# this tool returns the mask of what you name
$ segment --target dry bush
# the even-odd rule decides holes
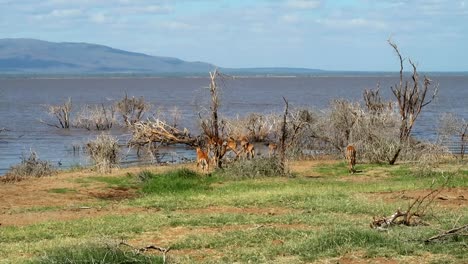
[[[110,135],[106,134],[101,134],[94,140],[89,141],[86,146],[86,152],[90,157],[94,164],[96,170],[102,173],[110,173],[112,168],[119,166],[120,160],[119,154],[120,152],[120,148],[118,144],[118,139]]]
[[[73,126],[80,128],[84,128],[88,130],[107,130],[111,129],[113,125],[116,121],[115,114],[115,110],[113,106],[106,106],[103,104],[97,105],[92,106],[88,105],[84,106],[78,114]]]
[[[59,128],[66,128],[66,129],[70,128],[70,116],[72,109],[72,102],[71,98],[67,98],[69,99],[64,103],[60,105],[45,105],[46,110],[47,114],[51,116],[56,118],[58,122],[58,124],[50,123],[40,120],[42,123]]]
[[[329,108],[324,110],[318,117],[316,123],[315,121],[310,132],[311,137],[324,142],[334,149],[342,152],[345,147],[356,140],[352,134],[359,117],[363,114],[363,110],[359,104],[359,103],[341,99],[332,101]]]
[[[228,164],[222,170],[218,170],[217,173],[221,176],[233,179],[238,179],[272,177],[287,176],[291,176],[287,171],[283,170],[280,160],[276,157],[266,158],[268,157],[263,157],[254,159],[246,160],[238,160]]]
[[[121,114],[123,121],[126,126],[131,126],[135,123],[141,120],[145,113],[150,110],[151,106],[150,104],[146,103],[143,97],[137,98],[133,97],[129,98],[127,94],[125,94],[124,98],[115,104],[116,111]]]
[[[247,137],[251,140],[257,142],[270,141],[273,139],[277,138],[278,133],[279,129],[280,119],[279,115],[269,114],[264,115],[256,113],[252,113],[244,117],[228,118],[223,118],[224,129],[226,137],[230,137],[234,139],[239,139],[243,137]]]
[[[442,143],[448,145],[454,149],[457,154],[459,154],[461,159],[463,159],[468,145],[468,121],[454,114],[450,113],[446,113],[441,116],[439,122],[439,126],[438,130],[440,139]]]
[[[11,166],[9,170],[1,180],[4,182],[16,182],[28,177],[40,177],[49,176],[56,173],[56,170],[52,164],[48,161],[40,160],[38,156],[35,152],[31,150],[29,156],[23,155],[21,159],[21,163],[16,165]]]
[[[416,176],[432,176],[437,168],[441,161],[445,160],[451,155],[447,147],[441,145],[428,142],[415,142],[403,152],[401,158],[406,161],[412,161],[416,163],[414,172]]]

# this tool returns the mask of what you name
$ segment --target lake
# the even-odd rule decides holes
[[[24,78],[0,78],[0,128],[9,129],[0,133],[0,174],[5,173],[11,165],[19,163],[22,154],[34,149],[41,159],[47,160],[65,167],[88,165],[85,155],[73,151],[73,145],[79,145],[96,136],[100,132],[91,132],[81,129],[64,130],[48,126],[38,121],[39,119],[52,120],[46,115],[44,104],[62,104],[68,97],[72,98],[74,112],[86,104],[111,104],[125,95],[138,97],[143,96],[145,100],[153,105],[152,111],[166,112],[177,107],[182,117],[181,124],[195,130],[199,112],[207,108],[208,92],[206,88],[209,83],[208,78],[103,78],[68,78],[46,79]],[[344,98],[352,100],[361,100],[363,89],[375,88],[379,83],[382,95],[386,98],[391,98],[390,86],[398,82],[398,78],[394,76],[354,76],[274,77],[247,77],[222,80],[222,92],[220,112],[225,116],[245,115],[252,112],[267,113],[283,111],[284,105],[282,97],[287,98],[291,106],[297,107],[302,106],[320,109],[326,107],[331,99]],[[452,111],[468,119],[468,76],[456,76],[442,75],[430,77],[434,82],[439,84],[439,94],[436,100],[425,108],[416,123],[414,135],[421,138],[431,139],[435,137],[438,117],[443,113]],[[182,148],[171,148],[166,150],[166,160],[194,157],[193,151]],[[130,135],[128,131],[116,127],[111,133],[120,137],[122,145]],[[138,161],[133,151],[124,151],[123,160],[125,164],[130,164]]]

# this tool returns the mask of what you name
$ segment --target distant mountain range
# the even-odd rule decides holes
[[[0,74],[44,74],[48,75],[61,74],[85,75],[90,74],[132,74],[177,75],[194,75],[205,74],[218,66],[204,62],[188,62],[177,58],[154,56],[121,50],[101,45],[84,43],[71,43],[67,42],[57,43],[31,39],[0,39]],[[247,68],[243,69],[221,68],[224,73],[231,74],[264,75],[279,75],[317,73],[321,70],[297,68]]]

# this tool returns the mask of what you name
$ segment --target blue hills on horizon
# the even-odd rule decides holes
[[[51,75],[55,74],[62,75],[88,75],[111,74],[183,75],[197,75],[206,74],[214,69],[218,66],[204,62],[189,62],[177,58],[145,55],[146,54],[127,51],[96,44],[63,42],[59,43],[32,39],[0,39],[0,74],[16,74]],[[321,72],[321,70],[300,68],[220,68],[223,72],[229,74],[246,74],[273,75],[297,73],[302,74]]]
[[[18,38],[0,39],[0,76],[59,76],[183,76],[207,76],[208,72],[218,68],[225,74],[236,76],[380,76],[384,75],[393,76],[399,72],[365,71],[333,71],[317,69],[278,67],[236,68],[224,68],[205,62],[190,62],[171,57],[151,56],[146,54],[122,50],[98,44],[63,42],[58,43],[34,39]],[[429,75],[468,76],[468,72],[425,72]]]

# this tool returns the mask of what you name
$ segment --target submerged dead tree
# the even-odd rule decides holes
[[[47,110],[46,110],[49,115],[54,117],[58,120],[58,124],[54,123],[48,123],[42,120],[39,121],[43,123],[53,127],[69,129],[71,121],[70,122],[70,117],[72,109],[72,101],[70,97],[69,97],[66,102],[60,105],[47,105],[45,106]]]
[[[123,121],[126,126],[130,126],[137,122],[141,120],[145,112],[151,108],[150,104],[146,103],[143,97],[137,98],[133,97],[129,98],[126,92],[124,98],[116,103],[116,110],[121,114]]]
[[[416,120],[421,112],[422,108],[430,104],[437,94],[438,88],[435,87],[431,96],[427,97],[428,91],[432,89],[431,80],[425,76],[422,82],[420,81],[418,72],[417,71],[417,67],[413,61],[409,60],[409,62],[413,69],[411,80],[404,81],[403,74],[403,64],[404,60],[396,44],[389,40],[388,41],[398,56],[400,64],[399,83],[392,87],[391,88],[392,92],[397,100],[401,121],[399,135],[399,145],[388,164],[392,165],[396,162],[404,146],[408,143],[412,129]]]

